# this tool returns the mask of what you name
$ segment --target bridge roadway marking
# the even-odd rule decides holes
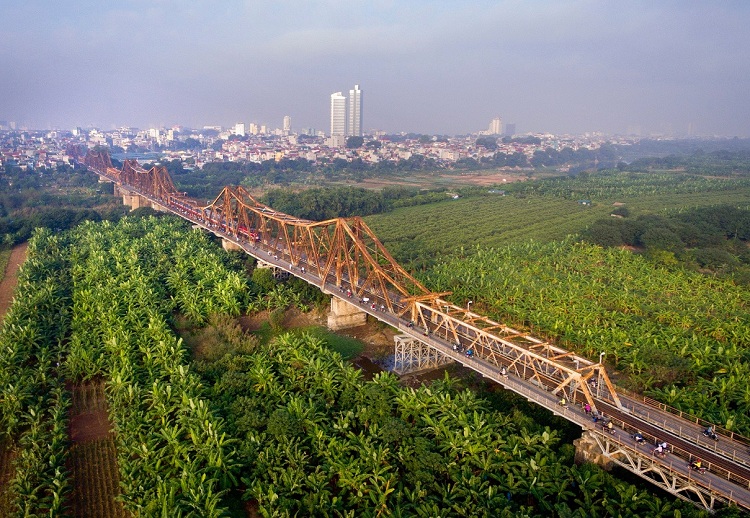
[[[423,336],[406,326],[403,320],[391,314],[371,309],[367,306],[357,305],[360,309],[376,318],[389,324],[419,341],[426,344],[458,362],[511,390],[580,426],[585,430],[593,430],[594,426],[590,418],[576,408],[561,407],[556,399],[545,390],[511,376],[503,377],[495,366],[452,350],[452,346],[443,340],[428,336]],[[671,444],[678,445],[688,453],[688,448],[699,448],[702,458],[722,467],[721,452],[712,452],[699,443],[690,442],[684,438],[678,418],[666,412],[661,413],[674,418],[676,432],[666,428],[666,419],[662,428],[651,418],[646,406],[625,396],[631,404],[631,415],[620,411],[604,400],[597,399],[608,406],[608,414],[636,429],[660,435],[668,434]],[[338,286],[323,281],[308,271],[303,272],[294,268],[289,268],[289,264],[271,255],[267,257],[259,255],[261,251],[272,254],[274,249],[264,247],[249,245],[234,236],[193,217],[148,194],[142,194],[138,189],[132,189],[140,195],[165,208],[176,215],[193,223],[220,237],[240,245],[246,253],[304,279],[330,294],[355,305],[350,299],[336,294]],[[747,509],[750,508],[750,491],[710,472],[703,475],[712,480],[706,488],[720,491]],[[692,474],[687,465],[679,466],[657,459],[665,468],[683,474],[690,480]],[[732,461],[735,471],[747,472],[747,468]],[[626,444],[619,439],[627,432],[618,430],[616,436],[619,444]],[[747,464],[747,459],[739,455],[735,449],[732,456],[742,459],[743,464]],[[635,413],[641,413],[641,418],[636,417]],[[635,411],[638,403],[640,412]],[[108,176],[99,174],[111,180]],[[282,252],[286,249],[278,249]]]

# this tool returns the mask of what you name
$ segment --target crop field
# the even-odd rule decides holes
[[[629,195],[626,189],[612,190],[607,198],[587,198],[585,193],[575,194],[568,190],[559,194],[493,195],[470,197],[425,205],[401,208],[388,213],[369,216],[365,220],[384,244],[400,259],[408,258],[410,254],[400,251],[405,248],[418,248],[423,255],[435,255],[451,253],[462,248],[469,248],[477,244],[494,247],[530,240],[541,242],[558,241],[572,234],[577,234],[595,221],[609,215],[615,203],[624,203],[633,214],[660,213],[697,207],[724,204],[750,206],[750,187],[740,184],[735,187],[691,192],[673,192],[661,186],[640,189]],[[583,199],[590,199],[593,205],[583,205],[578,202]]]
[[[193,232],[171,218],[125,218],[119,222],[86,223],[64,233],[40,232],[29,245],[29,257],[19,282],[19,297],[7,316],[13,324],[0,332],[0,430],[11,442],[16,458],[10,471],[5,447],[2,472],[11,471],[3,516],[242,516],[249,508],[263,515],[321,515],[321,509],[340,516],[513,516],[569,516],[583,504],[601,514],[645,515],[652,506],[690,516],[706,516],[682,502],[668,502],[590,466],[573,465],[573,447],[560,444],[561,434],[519,414],[489,409],[484,401],[449,378],[418,389],[402,387],[395,376],[382,372],[369,381],[326,343],[330,337],[305,331],[278,336],[266,344],[236,331],[227,324],[245,308],[271,309],[283,299],[285,306],[298,305],[288,284],[270,287],[266,297],[249,286],[251,280],[229,267],[232,260],[201,232]],[[194,326],[227,323],[216,337],[222,353],[194,362],[170,325],[176,310]],[[352,349],[351,344],[332,344],[337,348]]]
[[[454,303],[463,304],[471,298],[478,311],[515,326],[533,328],[534,332],[592,359],[601,351],[606,352],[606,362],[620,372],[621,381],[670,405],[745,435],[750,435],[750,367],[747,354],[750,343],[750,290],[729,280],[716,279],[694,272],[657,267],[641,256],[620,250],[567,240],[560,243],[526,243],[495,249],[478,247],[433,268],[426,277],[427,286],[436,291],[451,291]]]

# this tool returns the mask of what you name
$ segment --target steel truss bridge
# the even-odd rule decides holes
[[[399,265],[360,217],[340,218],[317,222],[286,215],[258,202],[243,187],[227,187],[206,206],[178,191],[166,169],[159,165],[145,171],[135,160],[125,160],[121,168],[114,168],[107,152],[76,148],[68,152],[104,180],[114,182],[124,200],[173,213],[218,236],[233,248],[244,250],[264,264],[304,279],[332,296],[333,307],[347,307],[349,312],[366,313],[400,330],[395,347],[395,370],[402,374],[455,361],[582,427],[584,434],[577,442],[577,452],[583,459],[623,467],[676,496],[709,510],[731,504],[750,511],[750,440],[720,428],[718,442],[703,436],[702,431],[708,423],[646,398],[615,389],[601,360],[596,363],[519,329],[515,329],[443,299],[450,293],[433,293]],[[587,403],[594,412],[602,412],[616,425],[612,432],[598,427],[583,409]],[[664,459],[651,453],[657,440],[669,443],[670,452]],[[708,471],[703,474],[689,469],[689,462],[699,457]],[[648,441],[638,445],[631,437],[638,430]]]

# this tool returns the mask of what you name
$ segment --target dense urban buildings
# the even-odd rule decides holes
[[[568,148],[573,151],[584,149],[595,150],[606,144],[626,145],[638,142],[639,138],[606,136],[601,134],[590,134],[579,136],[544,134],[527,134],[515,139],[486,134],[486,130],[472,134],[452,137],[411,134],[387,134],[380,132],[363,136],[363,146],[352,149],[346,148],[346,136],[339,134],[337,143],[312,130],[288,133],[282,128],[269,129],[251,122],[247,135],[242,135],[240,123],[227,128],[208,126],[198,129],[179,127],[143,129],[123,128],[106,131],[94,128],[76,128],[72,131],[0,131],[0,170],[9,163],[25,170],[45,170],[72,163],[66,151],[70,143],[83,144],[89,147],[108,146],[116,159],[132,158],[145,162],[160,160],[178,160],[188,169],[200,168],[210,162],[256,162],[304,159],[317,164],[329,164],[337,160],[356,161],[372,165],[382,162],[397,162],[412,160],[420,157],[434,161],[435,167],[451,169],[458,162],[470,159],[481,161],[498,155],[523,156],[530,162],[538,152],[550,149],[560,151]],[[478,138],[484,134],[481,146]]]

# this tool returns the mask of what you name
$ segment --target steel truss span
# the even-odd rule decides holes
[[[177,190],[166,168],[157,165],[146,171],[134,161],[126,160],[121,169],[114,168],[107,151],[74,149],[69,153],[105,180],[113,181],[128,196],[137,196],[152,206],[169,211],[211,232],[263,262],[300,278],[403,332],[396,344],[395,354],[401,372],[456,361],[582,427],[591,454],[612,461],[684,499],[710,510],[718,503],[736,505],[750,510],[750,440],[720,429],[720,442],[703,440],[701,432],[706,423],[655,402],[614,389],[603,363],[583,358],[543,340],[446,301],[447,293],[433,293],[407,272],[394,259],[361,218],[337,218],[319,222],[301,219],[275,210],[257,201],[243,187],[225,187],[214,200],[204,205]],[[653,457],[651,449],[635,443],[630,435],[638,431],[649,441],[666,441],[671,445],[669,458]],[[693,476],[686,463],[700,457],[711,471]],[[606,431],[598,429],[591,415],[606,411],[606,421],[615,425]]]

